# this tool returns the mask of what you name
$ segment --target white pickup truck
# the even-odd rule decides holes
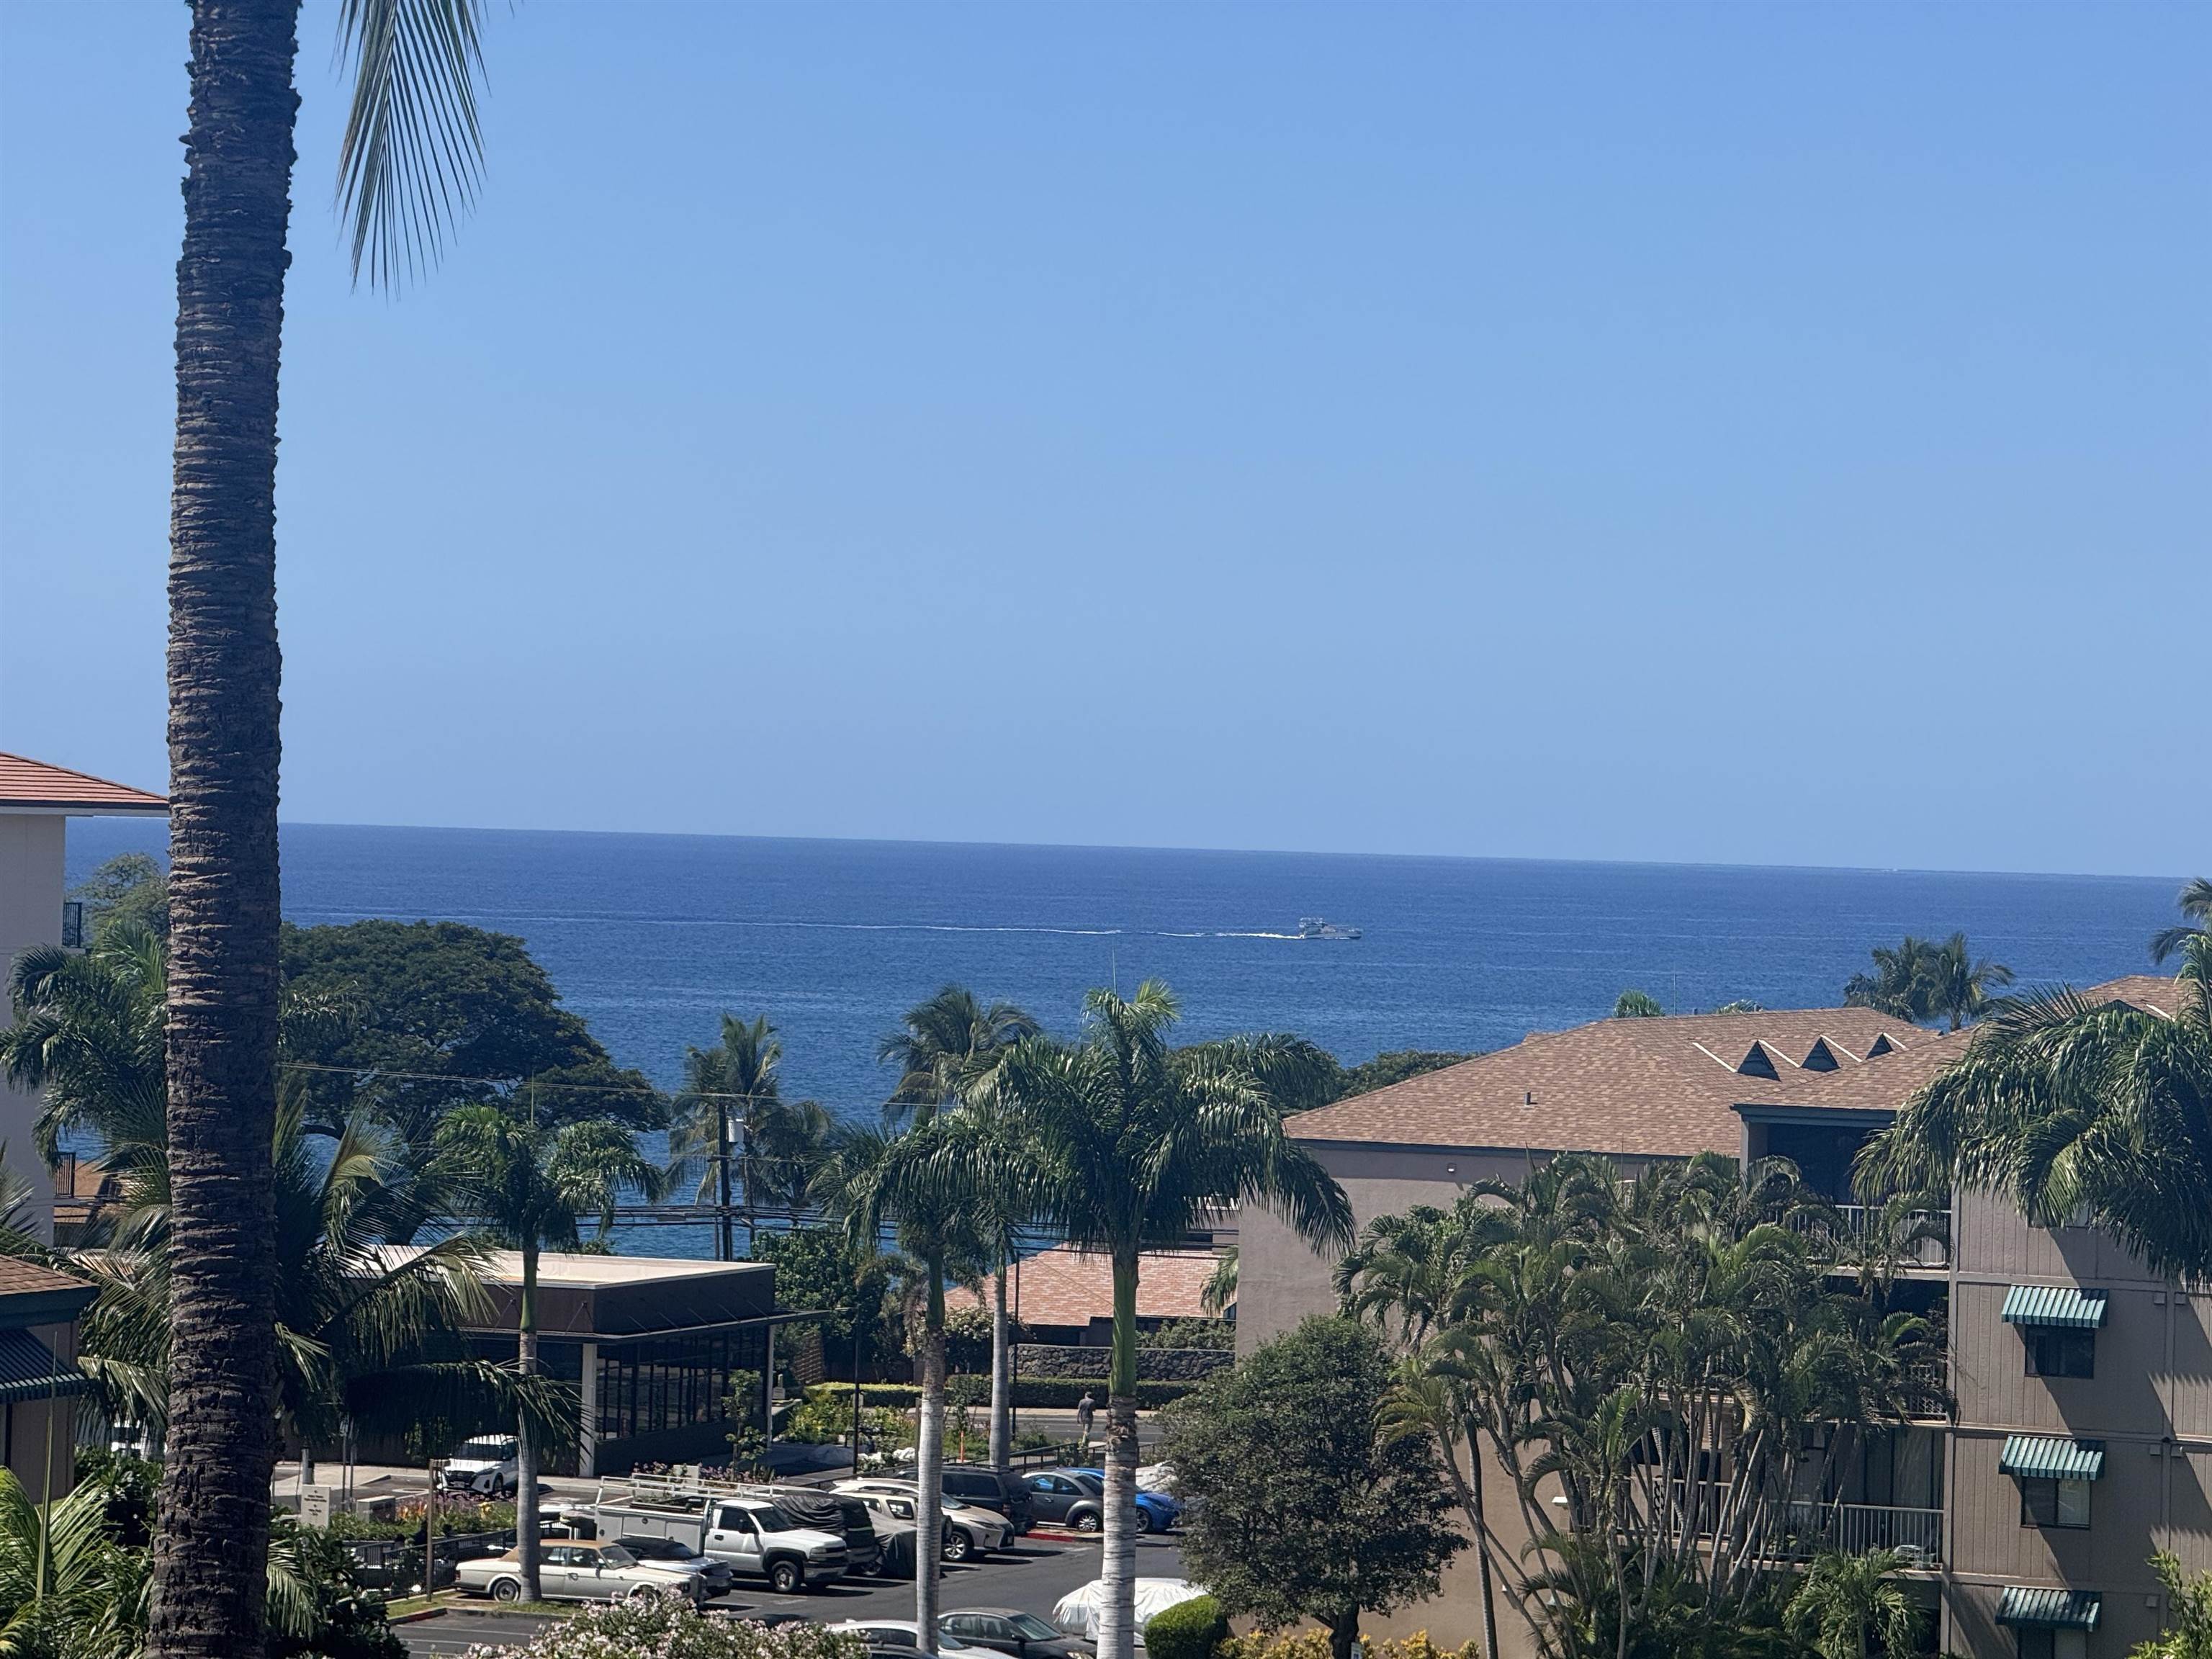
[[[851,1561],[844,1536],[805,1524],[765,1498],[702,1494],[690,1498],[649,1498],[640,1497],[593,1504],[591,1509],[599,1539],[606,1540],[631,1537],[673,1538],[707,1555],[728,1561],[736,1574],[765,1580],[777,1594],[787,1595],[823,1587],[844,1576]]]

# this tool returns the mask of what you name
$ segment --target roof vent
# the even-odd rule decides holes
[[[1857,1056],[1823,1036],[1817,1038],[1801,1064],[1805,1070],[1826,1073],[1838,1070],[1842,1063],[1847,1060],[1856,1063]]]
[[[1867,1052],[1867,1058],[1870,1059],[1898,1050],[1900,1045],[1893,1042],[1887,1033],[1879,1033],[1869,1047]]]
[[[1778,1072],[1773,1054],[1763,1041],[1754,1041],[1735,1069],[1739,1074],[1778,1079]]]

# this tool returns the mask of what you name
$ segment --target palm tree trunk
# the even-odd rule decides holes
[[[279,655],[275,613],[274,482],[279,362],[294,124],[297,0],[194,0],[191,25],[185,240],[178,266],[177,394],[170,576],[171,950],[167,1000],[167,1113],[173,1200],[169,1443],[161,1488],[146,1654],[149,1659],[257,1659],[262,1651],[276,1391],[273,1141],[277,1023]]]
[[[1499,1659],[1492,1563],[1492,1536],[1487,1522],[1484,1492],[1483,1451],[1479,1437],[1470,1431],[1468,1442],[1470,1455],[1470,1492],[1474,1514],[1485,1659]]]
[[[539,1528],[538,1522],[539,1499],[538,1458],[527,1410],[518,1413],[516,1520],[518,1557],[526,1601],[541,1601]],[[535,1244],[526,1244],[522,1251],[522,1273],[518,1336],[518,1370],[526,1379],[536,1374],[538,1354],[536,1297],[539,1253]],[[426,1589],[435,1589],[426,1568]]]
[[[1007,1283],[1010,1264],[1003,1261],[994,1277],[994,1299],[993,1322],[992,1381],[989,1428],[989,1458],[994,1468],[1006,1469],[1011,1462],[1012,1322],[1009,1315]]]
[[[936,1651],[943,1540],[942,1474],[946,1383],[945,1326],[944,1266],[941,1255],[932,1255],[927,1265],[922,1394],[916,1458],[917,1504],[915,1620],[921,1650],[929,1653]]]
[[[1134,1643],[1134,1496],[1137,1459],[1136,1388],[1136,1316],[1139,1263],[1134,1248],[1115,1251],[1113,1264],[1113,1333],[1109,1389],[1109,1424],[1104,1468],[1104,1509],[1098,1659],[1133,1659]]]

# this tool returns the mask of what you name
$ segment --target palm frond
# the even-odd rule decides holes
[[[342,0],[339,57],[353,72],[353,94],[339,155],[338,208],[351,231],[351,263],[356,281],[366,271],[373,285],[388,288],[434,264],[457,218],[471,205],[483,161],[477,101],[483,70],[481,46],[483,0]]]

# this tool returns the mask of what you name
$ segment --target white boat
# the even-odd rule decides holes
[[[1345,927],[1332,923],[1322,917],[1304,917],[1299,920],[1297,933],[1298,938],[1341,940],[1361,939],[1361,930],[1355,927]]]

